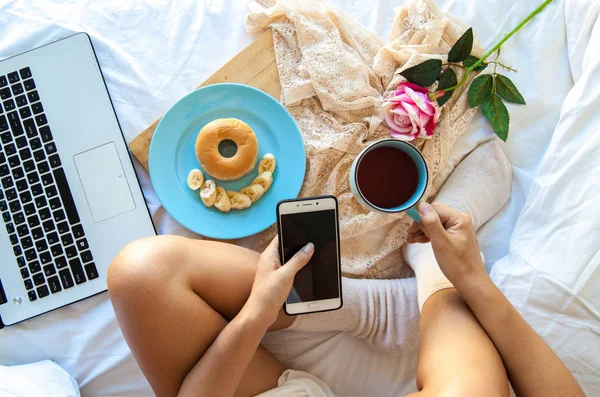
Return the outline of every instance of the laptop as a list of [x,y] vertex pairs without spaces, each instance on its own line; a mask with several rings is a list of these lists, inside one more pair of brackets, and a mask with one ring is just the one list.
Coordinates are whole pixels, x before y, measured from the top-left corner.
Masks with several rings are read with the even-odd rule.
[[156,234],[89,36],[83,32],[22,54],[0,61],[0,218],[0,327],[14,324],[105,291],[107,269],[112,259],[128,242]]

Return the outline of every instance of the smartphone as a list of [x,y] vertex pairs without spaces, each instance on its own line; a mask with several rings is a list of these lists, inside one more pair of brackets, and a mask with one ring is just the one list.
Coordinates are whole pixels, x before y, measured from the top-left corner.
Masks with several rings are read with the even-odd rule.
[[337,201],[333,195],[300,199],[286,200],[277,203],[277,221],[279,236],[280,255],[282,263],[286,263],[290,258],[309,242],[314,244],[315,250],[311,259],[295,276],[293,287],[284,305],[285,314],[292,315],[336,310],[342,307],[341,270],[339,235],[338,208]]

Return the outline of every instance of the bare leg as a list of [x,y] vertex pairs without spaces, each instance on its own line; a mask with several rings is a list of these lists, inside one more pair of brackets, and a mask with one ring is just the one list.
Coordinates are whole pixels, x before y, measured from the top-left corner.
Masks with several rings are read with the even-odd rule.
[[417,385],[420,392],[411,396],[441,396],[448,397],[483,396],[490,397],[509,396],[508,378],[501,359],[495,347],[459,294],[455,289],[447,289],[435,293],[426,301],[421,315],[420,330],[420,341],[417,374]]
[[[202,356],[225,326],[240,310],[248,298],[253,281],[259,254],[253,251],[227,244],[193,240],[172,236],[158,236],[137,241],[129,245],[113,260],[108,273],[109,293],[122,331],[141,369],[158,397],[175,396],[188,373]],[[277,386],[277,380],[284,370],[283,365],[261,346],[257,350],[237,391],[235,396],[253,396]],[[271,329],[285,328],[291,324],[294,318],[281,313]]]

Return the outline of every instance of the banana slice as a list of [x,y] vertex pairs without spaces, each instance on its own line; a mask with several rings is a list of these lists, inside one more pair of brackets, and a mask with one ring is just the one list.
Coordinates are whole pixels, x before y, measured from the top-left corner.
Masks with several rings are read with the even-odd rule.
[[231,208],[231,202],[229,197],[227,193],[224,188],[223,188],[219,186],[217,187],[216,188],[216,200],[214,204],[215,207],[222,212],[228,212]]
[[187,184],[190,189],[194,190],[194,191],[199,189],[202,185],[203,184],[205,179],[203,174],[201,170],[197,169],[192,169],[189,173],[187,177]]
[[216,183],[212,180],[206,180],[202,185],[200,191],[200,197],[205,206],[210,207],[214,205],[217,198]]
[[273,181],[273,176],[271,172],[267,171],[260,173],[252,182],[252,184],[258,184],[262,186],[265,191],[268,190],[271,185]]
[[240,192],[244,194],[250,198],[252,202],[255,202],[261,198],[265,192],[265,190],[262,185],[258,184],[252,184],[242,189],[241,190]]
[[276,160],[274,155],[270,153],[266,153],[263,157],[260,162],[258,168],[259,174],[268,171],[272,173],[274,173],[276,166]]
[[231,191],[227,191],[227,194],[230,200],[231,204],[231,208],[236,209],[240,209],[238,210],[249,208],[252,203],[251,199],[245,194],[239,192]]

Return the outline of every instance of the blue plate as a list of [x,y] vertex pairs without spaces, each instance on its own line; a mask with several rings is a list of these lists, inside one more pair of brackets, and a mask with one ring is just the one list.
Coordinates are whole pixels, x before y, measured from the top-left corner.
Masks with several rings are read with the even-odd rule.
[[[152,184],[160,201],[167,211],[181,224],[192,231],[204,236],[219,239],[232,239],[246,237],[264,230],[276,221],[276,205],[280,200],[297,197],[305,175],[306,159],[302,136],[294,120],[284,107],[269,95],[251,87],[235,84],[216,84],[201,88],[189,94],[176,103],[165,115],[157,126],[149,149],[149,170]],[[195,141],[200,130],[205,124],[219,118],[237,118],[248,124],[255,131],[259,145],[259,161],[265,153],[273,153],[277,161],[273,184],[263,197],[247,209],[223,213],[214,208],[206,208],[199,197],[199,192],[190,190],[187,186],[187,175],[192,168],[201,168],[195,154]],[[254,171],[240,179],[230,182],[215,180],[216,184],[228,190],[238,191],[249,184],[258,175],[257,166]],[[206,178],[213,178],[203,171]]]

